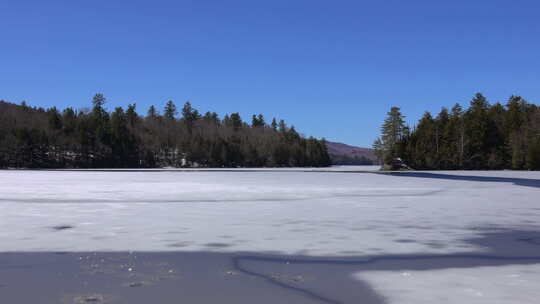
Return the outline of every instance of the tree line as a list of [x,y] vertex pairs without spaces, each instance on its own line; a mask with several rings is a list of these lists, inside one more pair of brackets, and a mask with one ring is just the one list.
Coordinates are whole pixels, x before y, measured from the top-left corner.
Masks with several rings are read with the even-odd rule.
[[214,112],[201,113],[187,101],[179,111],[173,100],[166,103],[162,114],[152,105],[145,116],[138,115],[135,103],[128,105],[126,109],[117,106],[111,113],[105,109],[106,99],[102,94],[97,94],[92,98],[92,108],[77,110],[70,107],[61,111],[55,107],[50,108],[30,107],[24,102],[19,105],[0,100],[0,168],[139,168],[200,166],[205,167],[324,166],[330,166],[330,160],[324,139],[306,138],[298,133],[293,126],[288,126],[283,120],[267,122],[262,114],[252,116],[250,124],[242,119],[239,113],[226,114],[222,119]]
[[436,117],[427,111],[414,127],[406,126],[400,107],[392,107],[381,128],[382,135],[372,144],[377,155],[389,169],[395,169],[397,159],[415,169],[495,169],[540,170],[540,107],[528,102],[520,96],[511,96],[504,105],[499,102],[491,104],[482,94],[477,93],[471,101],[469,107],[465,109],[457,103],[449,110],[443,107]]

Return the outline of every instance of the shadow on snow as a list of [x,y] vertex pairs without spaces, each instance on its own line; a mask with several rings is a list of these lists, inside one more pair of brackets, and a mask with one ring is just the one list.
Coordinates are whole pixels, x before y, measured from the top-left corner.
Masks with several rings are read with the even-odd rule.
[[515,178],[507,177],[476,176],[460,175],[438,173],[420,172],[387,172],[379,174],[386,174],[394,176],[424,178],[437,179],[454,180],[463,181],[486,182],[512,183],[516,185],[529,187],[533,187],[540,188],[540,179]]

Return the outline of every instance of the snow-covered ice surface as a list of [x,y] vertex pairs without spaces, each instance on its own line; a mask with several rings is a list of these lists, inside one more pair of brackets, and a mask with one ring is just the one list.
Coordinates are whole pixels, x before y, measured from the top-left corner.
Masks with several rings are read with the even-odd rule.
[[[540,180],[540,172],[436,172],[452,175],[458,179],[415,177],[366,173],[316,172],[268,172],[158,172],[0,171],[0,251],[197,251],[201,250],[271,252],[320,256],[348,256],[417,253],[480,252],[484,249],[463,240],[479,235],[484,228],[540,230],[540,188],[527,185],[527,181]],[[467,180],[468,175],[487,179]]]
[[374,288],[385,296],[389,304],[408,304],[429,303],[448,304],[452,303],[485,304],[501,303],[510,304],[530,304],[539,302],[540,296],[539,280],[540,276],[540,264],[535,265],[516,265],[491,267],[453,268],[440,270],[391,272],[387,271],[364,272],[353,275],[358,279],[366,281]]
[[[423,172],[384,174],[372,172],[376,167],[335,167],[327,169],[212,170],[38,171],[0,171],[0,252],[119,251],[204,251],[273,253],[332,258],[372,256],[479,254],[488,253],[492,249],[469,240],[499,230],[540,231],[540,172],[515,172],[509,171]],[[539,296],[540,264],[513,265],[512,261],[493,266],[423,270],[369,270],[360,272],[351,266],[352,277],[369,283],[391,303],[536,303]]]

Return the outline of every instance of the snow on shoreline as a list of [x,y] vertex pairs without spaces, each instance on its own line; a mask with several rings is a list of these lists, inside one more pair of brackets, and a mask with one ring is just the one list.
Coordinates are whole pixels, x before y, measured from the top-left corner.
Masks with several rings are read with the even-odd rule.
[[308,172],[317,171],[315,172],[324,171],[330,172],[351,171],[378,171],[381,167],[378,165],[356,165],[352,166],[344,165],[336,165],[328,167],[239,167],[235,168],[229,167],[174,167],[152,168],[91,168],[87,169],[83,168],[67,169],[40,169],[38,170],[53,171],[105,171],[109,172],[122,171],[133,171],[156,172],[161,172],[165,171],[170,172],[211,172],[220,171],[243,172]]

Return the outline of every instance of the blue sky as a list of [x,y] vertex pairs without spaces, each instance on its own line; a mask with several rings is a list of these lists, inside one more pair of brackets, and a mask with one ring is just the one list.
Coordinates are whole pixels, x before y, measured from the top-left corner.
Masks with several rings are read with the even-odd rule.
[[412,124],[426,110],[437,112],[442,107],[459,102],[466,105],[475,92],[482,92],[492,101],[504,101],[512,94],[519,94],[537,105],[540,99],[540,2],[513,0],[395,1],[281,1],[159,1],[12,1],[0,0],[0,99],[16,102],[23,100],[36,106],[87,107],[93,94],[100,91],[107,96],[109,108],[135,102],[143,114],[151,103],[161,108],[169,98],[180,105],[188,99],[201,111],[215,111],[221,114],[238,111],[247,119],[256,112],[285,119],[305,134],[362,146],[370,146],[388,109],[394,105],[400,106]]

